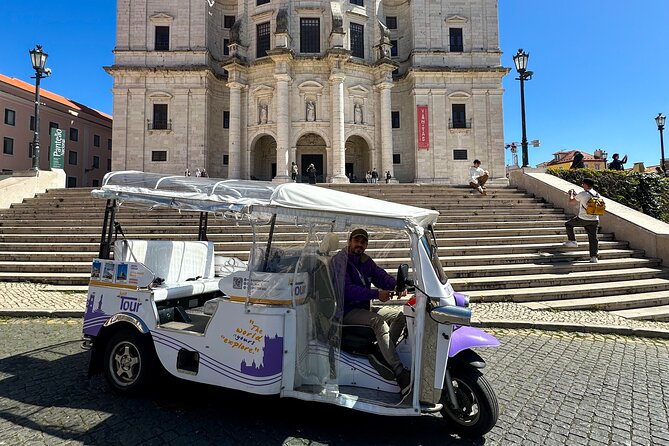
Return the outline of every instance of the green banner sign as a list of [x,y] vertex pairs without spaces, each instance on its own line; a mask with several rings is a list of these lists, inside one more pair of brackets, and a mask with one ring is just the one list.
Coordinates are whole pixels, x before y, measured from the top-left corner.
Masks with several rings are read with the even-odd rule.
[[64,169],[65,143],[65,133],[63,129],[53,128],[51,131],[51,150],[50,165],[51,169]]

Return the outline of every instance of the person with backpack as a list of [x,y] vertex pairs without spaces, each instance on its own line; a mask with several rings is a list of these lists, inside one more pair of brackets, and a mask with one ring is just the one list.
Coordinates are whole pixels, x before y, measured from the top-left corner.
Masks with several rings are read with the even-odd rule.
[[[590,260],[591,263],[598,263],[598,243],[597,234],[599,223],[599,215],[602,211],[595,208],[603,208],[603,201],[600,196],[594,189],[594,181],[589,178],[585,178],[582,182],[583,192],[577,193],[572,189],[568,191],[570,199],[570,204],[574,204],[578,203],[579,207],[578,215],[572,218],[565,223],[568,239],[563,245],[566,247],[577,247],[578,245],[574,232],[574,227],[584,227],[588,236]],[[595,205],[601,202],[600,206]]]

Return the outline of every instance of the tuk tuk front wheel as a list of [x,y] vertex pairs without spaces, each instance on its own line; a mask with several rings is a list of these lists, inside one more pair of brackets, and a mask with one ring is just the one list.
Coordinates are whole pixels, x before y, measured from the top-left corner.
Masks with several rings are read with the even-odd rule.
[[155,364],[155,352],[151,343],[150,335],[144,335],[138,332],[133,328],[122,328],[111,336],[106,346],[104,357],[104,374],[107,381],[114,391],[125,395],[137,394],[147,389],[150,379],[149,375]]
[[478,369],[469,365],[461,365],[455,368],[449,368],[453,388],[457,404],[457,409],[451,401],[445,384],[440,403],[444,405],[440,413],[456,432],[467,437],[476,437],[484,435],[494,427],[497,421],[499,411],[497,398],[491,386]]

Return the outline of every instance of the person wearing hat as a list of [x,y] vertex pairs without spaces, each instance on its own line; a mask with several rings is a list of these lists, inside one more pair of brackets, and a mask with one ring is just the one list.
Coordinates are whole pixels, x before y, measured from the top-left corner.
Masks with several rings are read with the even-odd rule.
[[[357,228],[350,233],[347,243],[347,249],[340,252],[332,258],[334,276],[345,269],[344,288],[344,308],[343,325],[365,325],[371,327],[375,334],[382,357],[373,354],[368,357],[376,369],[383,368],[393,373],[404,397],[409,393],[411,386],[410,371],[405,369],[395,349],[398,340],[405,328],[406,322],[401,306],[392,305],[378,306],[370,304],[374,299],[385,303],[395,295],[396,279],[381,268],[365,253],[368,245],[369,235],[365,229]],[[404,290],[398,297],[406,295]]]

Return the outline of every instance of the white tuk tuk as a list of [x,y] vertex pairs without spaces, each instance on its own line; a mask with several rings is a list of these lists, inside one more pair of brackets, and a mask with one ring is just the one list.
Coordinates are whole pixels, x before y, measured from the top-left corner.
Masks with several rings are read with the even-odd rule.
[[[455,292],[448,282],[438,256],[434,226],[439,216],[437,211],[388,202],[306,184],[214,179],[120,171],[106,174],[102,186],[91,194],[107,201],[98,259],[93,260],[83,328],[84,346],[91,349],[90,374],[102,372],[112,389],[128,395],[145,389],[162,369],[182,379],[254,393],[322,402],[381,415],[410,416],[439,412],[455,431],[468,436],[482,436],[495,425],[499,411],[496,396],[480,371],[486,364],[472,347],[500,345],[494,337],[469,325],[471,316],[467,296]],[[409,289],[408,298],[386,302],[402,306],[408,325],[396,348],[404,365],[411,370],[412,391],[403,398],[394,379],[368,361],[377,346],[370,328],[343,326],[343,273],[334,271],[333,255],[345,248],[349,231],[362,226],[371,234],[367,252],[380,266],[397,275],[397,290]],[[166,208],[199,213],[198,240],[133,239],[125,236],[117,215],[118,207]],[[217,234],[240,234],[222,257],[223,242],[216,242]]]

